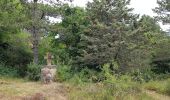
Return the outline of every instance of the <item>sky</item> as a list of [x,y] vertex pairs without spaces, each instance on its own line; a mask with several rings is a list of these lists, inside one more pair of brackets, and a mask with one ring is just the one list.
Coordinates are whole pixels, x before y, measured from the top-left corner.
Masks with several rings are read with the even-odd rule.
[[[152,9],[156,7],[157,5],[156,1],[158,0],[131,0],[131,4],[130,7],[134,8],[134,12],[140,14],[144,14],[151,15],[151,16],[155,15],[152,11]],[[92,2],[91,1],[93,0],[74,0],[73,3],[73,5],[83,7],[85,7],[88,1]]]
[[[152,9],[158,6],[157,4],[157,0],[131,0],[131,2],[130,7],[134,8],[134,13],[142,15],[145,14],[145,15],[156,16],[155,12],[154,14],[152,10]],[[76,6],[85,7],[88,1],[92,2],[91,1],[93,0],[75,0],[72,2],[74,6]],[[164,29],[162,30],[167,30],[170,26],[168,25],[162,25],[160,22],[160,26]]]

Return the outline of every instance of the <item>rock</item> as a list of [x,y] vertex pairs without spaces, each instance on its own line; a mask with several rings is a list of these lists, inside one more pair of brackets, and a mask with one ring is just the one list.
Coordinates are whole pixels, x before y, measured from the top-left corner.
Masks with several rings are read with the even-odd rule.
[[[52,67],[48,65],[49,66],[45,66],[45,67],[41,69],[41,78],[43,82],[44,83],[48,84],[49,83],[55,80],[54,79],[54,78],[56,74],[56,68]],[[53,66],[54,66],[54,65],[53,64]]]

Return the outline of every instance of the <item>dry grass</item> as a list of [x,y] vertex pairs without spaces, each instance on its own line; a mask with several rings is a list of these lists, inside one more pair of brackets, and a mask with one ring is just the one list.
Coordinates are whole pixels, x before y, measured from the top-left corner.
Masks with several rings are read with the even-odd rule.
[[[61,84],[59,83],[53,83],[46,85],[47,84],[42,84],[39,82],[30,82],[20,79],[14,79],[4,78],[0,78],[0,100],[21,100],[25,99],[26,100],[34,100],[33,98],[37,96],[42,96],[48,100],[67,100],[66,88]],[[30,99],[31,98],[33,99]]]
[[[0,100],[45,100],[89,100],[132,100],[156,100],[156,98],[152,98],[153,96],[153,94],[149,94],[148,92],[141,93],[137,93],[131,92],[133,93],[126,93],[124,96],[121,92],[114,92],[119,94],[117,97],[116,94],[110,94],[110,93],[107,87],[106,89],[103,84],[95,84],[79,85],[63,84],[65,85],[58,83],[52,83],[48,85],[40,83],[41,82],[32,82],[21,79],[5,78],[0,77]],[[168,100],[170,98],[166,99]]]
[[170,97],[165,95],[159,94],[154,91],[148,90],[146,90],[146,93],[151,97],[155,99],[153,100],[170,100]]
[[143,87],[148,90],[155,91],[155,92],[163,94],[168,95],[170,96],[170,79],[166,79],[168,80],[156,81],[151,81],[147,83],[143,84]]

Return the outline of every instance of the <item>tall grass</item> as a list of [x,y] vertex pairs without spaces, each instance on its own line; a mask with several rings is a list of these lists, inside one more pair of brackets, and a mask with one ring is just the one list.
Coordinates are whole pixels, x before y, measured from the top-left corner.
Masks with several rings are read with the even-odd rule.
[[160,81],[156,80],[158,81],[151,81],[147,83],[146,83],[143,85],[145,89],[146,89],[158,92],[159,93],[165,94],[170,96],[170,77],[169,79]]
[[[110,72],[109,67],[108,65],[105,65],[102,70],[101,72],[95,73],[96,72],[92,73],[94,71],[86,69],[85,69],[74,75],[73,76],[66,84],[68,85],[69,96],[70,100],[144,100],[142,99],[148,100],[152,100],[152,99],[142,92],[139,84],[132,81],[130,76],[126,75],[122,75],[118,76],[114,75]],[[96,81],[97,80],[99,81]]]

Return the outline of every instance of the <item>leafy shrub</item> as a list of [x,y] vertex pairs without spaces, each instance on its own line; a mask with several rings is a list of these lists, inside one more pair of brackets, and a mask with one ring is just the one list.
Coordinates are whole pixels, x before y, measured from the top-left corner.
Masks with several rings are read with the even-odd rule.
[[144,70],[136,70],[131,72],[130,74],[133,80],[137,82],[143,83],[144,82],[149,82],[150,80],[154,80],[156,78],[156,74],[152,71],[150,69],[146,69]]
[[30,42],[28,41],[29,39],[30,34],[24,33],[20,32],[22,33],[10,34],[12,35],[7,35],[8,38],[1,42],[3,43],[0,43],[0,62],[3,62],[5,65],[14,67],[19,70],[18,71],[19,75],[23,77],[26,75],[26,68],[27,64],[29,64],[32,60],[33,56],[32,55],[32,51],[30,47],[29,46]]
[[159,80],[165,80],[169,78],[170,78],[170,73],[165,73],[167,74],[156,74],[156,78],[154,79]]
[[91,69],[85,68],[81,70],[75,70],[71,68],[74,68],[70,65],[68,65],[60,64],[59,66],[58,64],[57,70],[57,74],[55,78],[55,80],[63,82],[61,81],[69,81],[73,83],[76,82],[74,83],[79,83],[81,79],[82,82],[97,82],[101,80],[102,79],[102,75],[101,73]]
[[18,74],[18,70],[15,68],[4,65],[6,64],[0,63],[0,76],[5,76],[14,77],[18,77],[19,75]]
[[132,81],[130,76],[126,75],[119,75],[115,76],[114,74],[110,73],[109,66],[107,63],[105,66],[104,64],[103,70],[105,78],[104,82],[107,87],[108,84],[109,88],[109,89],[114,90],[111,92],[115,92],[115,90],[120,91],[131,91],[132,89],[133,93],[135,91],[140,91],[139,87],[136,83]]
[[57,73],[55,77],[55,80],[60,81],[60,82],[69,80],[73,75],[72,76],[71,67],[68,65],[61,64],[59,65],[58,65],[57,70],[56,74]]
[[40,65],[35,64],[31,63],[27,66],[27,75],[28,79],[36,81],[40,80],[41,76],[41,70],[42,66]]

